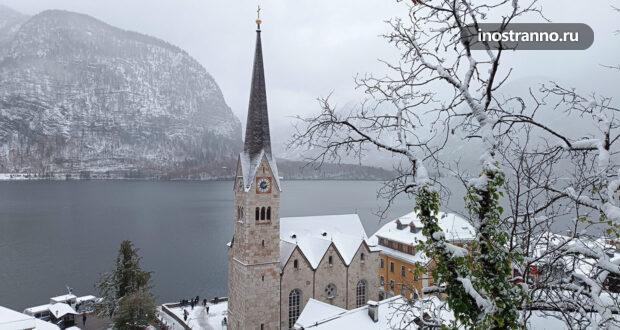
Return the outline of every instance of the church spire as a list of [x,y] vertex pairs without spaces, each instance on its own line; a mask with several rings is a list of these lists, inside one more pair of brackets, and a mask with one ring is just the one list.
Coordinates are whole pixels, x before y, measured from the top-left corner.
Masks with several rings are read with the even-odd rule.
[[262,150],[271,157],[271,146],[268,113],[262,53],[261,34],[260,6],[258,9],[257,28],[256,45],[254,59],[251,88],[245,135],[244,152],[252,159],[259,154]]

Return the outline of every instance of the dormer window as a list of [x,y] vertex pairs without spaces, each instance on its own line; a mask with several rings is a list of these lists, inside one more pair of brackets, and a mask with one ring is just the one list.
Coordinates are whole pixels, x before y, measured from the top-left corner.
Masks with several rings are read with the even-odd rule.
[[402,230],[405,226],[400,220],[401,219],[397,219],[396,222],[396,226],[398,230]]

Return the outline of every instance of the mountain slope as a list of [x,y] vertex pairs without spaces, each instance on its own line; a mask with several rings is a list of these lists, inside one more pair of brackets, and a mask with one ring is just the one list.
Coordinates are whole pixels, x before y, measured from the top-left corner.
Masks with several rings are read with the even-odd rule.
[[19,23],[19,28],[11,34],[0,60],[0,172],[26,172],[44,175],[63,173],[72,174],[88,172],[123,175],[140,173],[147,176],[188,176],[200,171],[201,176],[219,176],[223,166],[235,159],[241,145],[241,124],[225,103],[222,93],[214,80],[199,63],[182,50],[159,39],[113,27],[86,15],[50,9]]

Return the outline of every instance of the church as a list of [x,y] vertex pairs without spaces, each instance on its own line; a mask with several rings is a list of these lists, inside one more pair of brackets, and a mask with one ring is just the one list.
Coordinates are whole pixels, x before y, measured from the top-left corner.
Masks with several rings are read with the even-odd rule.
[[280,218],[280,202],[283,191],[275,157],[272,153],[262,52],[260,18],[257,22],[255,51],[250,96],[243,151],[239,154],[234,185],[234,230],[228,253],[228,328],[234,330],[257,329],[292,329],[305,305],[312,299],[346,309],[352,309],[365,305],[367,301],[378,299],[379,285],[377,272],[380,260],[378,248],[368,245],[368,238],[357,214]]

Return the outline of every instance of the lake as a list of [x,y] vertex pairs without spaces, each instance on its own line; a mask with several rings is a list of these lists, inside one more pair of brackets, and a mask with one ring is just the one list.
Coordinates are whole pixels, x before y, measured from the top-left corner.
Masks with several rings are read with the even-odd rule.
[[[49,297],[66,293],[66,286],[72,287],[77,295],[96,294],[94,284],[101,273],[112,269],[120,242],[129,239],[140,249],[143,269],[153,271],[153,292],[159,302],[168,302],[199,295],[209,297],[227,295],[227,243],[231,238],[233,222],[233,203],[232,181],[191,182],[159,181],[22,181],[18,182],[0,182],[0,305],[22,311],[26,307],[48,303]],[[283,181],[281,217],[355,213],[359,214],[369,236],[382,225],[375,213],[384,203],[375,196],[382,183],[369,181]],[[414,203],[407,199],[401,199],[394,204],[389,213],[389,219],[411,211]]]

